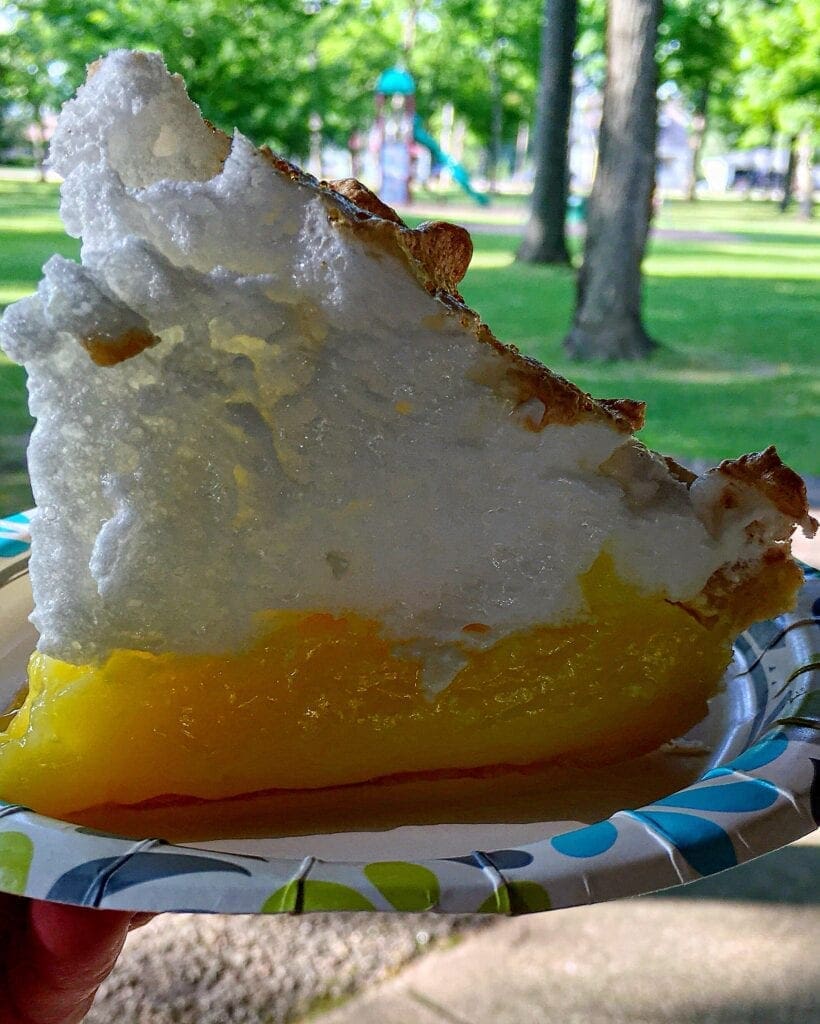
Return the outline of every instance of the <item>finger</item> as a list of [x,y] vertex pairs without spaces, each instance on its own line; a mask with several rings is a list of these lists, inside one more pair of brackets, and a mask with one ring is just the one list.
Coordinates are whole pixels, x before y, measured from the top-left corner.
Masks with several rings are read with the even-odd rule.
[[18,930],[20,920],[25,911],[26,901],[18,897],[6,894],[0,894],[0,957],[5,957],[5,944],[9,935]]
[[[61,1016],[53,1019],[60,1024],[82,1024],[94,1003],[96,992],[82,999],[78,1002],[73,1002],[71,1007],[61,1010]],[[26,1010],[19,1010],[9,1004],[5,1004],[0,1010],[0,1024],[41,1024],[41,1018],[32,1018]],[[48,1018],[48,1024],[52,1024],[52,1018]]]
[[27,926],[8,951],[7,984],[10,1015],[7,1020],[0,1014],[0,1024],[73,1024],[80,1021],[90,1007],[98,987],[110,972],[121,950],[133,915],[120,912],[102,911],[31,901]]

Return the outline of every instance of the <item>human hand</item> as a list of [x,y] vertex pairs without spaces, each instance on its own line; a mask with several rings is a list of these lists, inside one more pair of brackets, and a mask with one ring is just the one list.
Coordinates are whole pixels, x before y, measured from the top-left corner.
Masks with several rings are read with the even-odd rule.
[[0,1024],[78,1024],[89,1011],[98,988],[111,971],[120,953],[129,930],[146,922],[151,915],[95,910],[0,895]]

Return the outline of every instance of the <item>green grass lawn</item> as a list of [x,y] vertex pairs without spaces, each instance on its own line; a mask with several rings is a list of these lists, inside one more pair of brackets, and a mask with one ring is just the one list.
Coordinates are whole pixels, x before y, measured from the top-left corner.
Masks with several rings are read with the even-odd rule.
[[[803,473],[820,474],[820,422],[817,412],[820,389],[820,345],[817,327],[820,310],[820,227],[777,214],[774,204],[705,200],[692,204],[665,202],[659,220],[660,226],[738,236],[709,241],[654,241],[647,261],[646,316],[649,329],[664,347],[648,364],[572,364],[563,357],[560,344],[571,318],[575,275],[569,270],[515,265],[513,257],[518,238],[513,234],[475,235],[475,257],[463,287],[466,300],[478,310],[500,338],[537,357],[599,396],[630,396],[649,402],[648,424],[641,437],[652,446],[685,458],[703,457],[715,460],[776,443],[783,457]],[[55,252],[76,257],[79,243],[63,234],[56,212],[56,186],[0,180],[0,306],[29,293],[36,285],[43,262]],[[21,462],[24,439],[29,427],[22,372],[0,356],[0,515],[27,506],[31,500]]]
[[[733,232],[752,239],[762,236],[782,236],[786,241],[805,237],[818,239],[818,227],[815,223],[798,220],[795,215],[795,207],[785,215],[780,214],[775,202],[751,201],[734,198],[706,199],[692,203],[673,198],[663,200],[656,218],[658,228],[685,231]],[[518,196],[501,195],[494,198],[489,206],[479,206],[460,190],[451,190],[438,196],[419,190],[415,201],[425,217],[427,208],[437,205],[442,216],[446,219],[448,208],[453,218],[477,224],[507,225],[516,228],[527,219],[527,200]]]
[[739,243],[656,242],[647,260],[646,317],[648,328],[664,348],[646,364],[623,363],[598,365],[571,363],[562,354],[561,341],[570,322],[574,292],[573,272],[514,264],[515,236],[478,236],[477,255],[463,287],[466,300],[478,308],[495,332],[599,396],[641,398],[649,403],[648,421],[642,436],[649,445],[683,457],[718,459],[776,443],[783,457],[804,473],[820,473],[820,421],[817,416],[820,383],[817,328],[820,297],[817,279],[819,249],[811,240]]
[[[571,270],[518,265],[514,261],[517,235],[474,235],[476,254],[462,289],[468,303],[474,306],[502,340],[514,343],[598,396],[639,398],[649,402],[648,421],[641,437],[651,446],[682,457],[718,460],[775,443],[792,466],[805,473],[820,474],[820,331],[820,226],[779,214],[772,203],[703,200],[692,204],[670,201],[663,205],[658,226],[737,236],[711,241],[653,241],[646,263],[646,322],[651,333],[663,344],[660,352],[645,364],[624,363],[599,365],[571,363],[562,354],[561,343],[571,320],[576,277]],[[576,238],[571,242],[577,258],[581,243]]]

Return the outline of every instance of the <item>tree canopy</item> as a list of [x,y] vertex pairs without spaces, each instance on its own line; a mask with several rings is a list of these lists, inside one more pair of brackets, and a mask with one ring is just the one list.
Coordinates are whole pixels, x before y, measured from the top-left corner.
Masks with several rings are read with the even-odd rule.
[[[537,86],[542,0],[270,0],[240,4],[232,0],[11,0],[0,13],[0,111],[16,110],[32,119],[44,108],[56,108],[83,81],[86,64],[114,46],[162,50],[171,69],[182,73],[206,116],[224,128],[234,127],[297,158],[308,153],[310,112],[322,113],[324,137],[343,145],[353,131],[366,129],[373,117],[373,87],[380,70],[405,61],[418,81],[418,110],[427,119],[451,102],[478,145],[512,144],[521,123],[533,121]],[[662,80],[675,84],[694,112],[703,112],[710,99],[726,124],[751,144],[772,131],[794,133],[817,121],[820,15],[816,0],[666,0],[657,48]],[[580,0],[576,64],[591,83],[602,84],[605,0]]]
[[767,142],[773,131],[793,135],[808,128],[816,128],[820,119],[820,7],[815,0],[788,0],[776,3],[766,0],[732,0],[731,8],[740,16],[736,24],[729,10],[729,32],[734,48],[733,68],[737,77],[737,84],[730,101],[732,115],[736,123],[744,129],[745,140],[751,144]]
[[[414,4],[397,0],[278,0],[240,5],[228,0],[72,0],[18,0],[7,8],[5,31],[0,36],[0,105],[57,106],[84,80],[86,64],[115,46],[162,51],[170,69],[181,73],[206,116],[223,127],[235,126],[258,141],[265,141],[290,154],[304,157],[308,148],[309,114],[321,112],[325,136],[340,143],[373,120],[373,86],[380,71],[404,59],[417,78],[419,108],[427,117],[447,102],[453,103],[479,143],[488,144],[492,128],[492,80],[496,78],[504,138],[513,138],[520,122],[531,118],[537,71],[540,4],[527,0],[419,0]],[[409,16],[416,20],[412,51],[404,52]]]

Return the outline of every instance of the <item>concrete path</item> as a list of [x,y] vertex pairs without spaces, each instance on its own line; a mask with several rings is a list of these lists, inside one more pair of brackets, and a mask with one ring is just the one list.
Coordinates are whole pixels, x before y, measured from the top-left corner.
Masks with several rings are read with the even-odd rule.
[[328,1006],[396,973],[403,965],[468,929],[487,928],[492,919],[426,915],[378,914],[316,914],[303,917],[199,915],[163,915],[130,936],[115,971],[102,988],[85,1024],[283,1024]]
[[735,870],[665,895],[505,921],[443,952],[432,953],[408,968],[398,977],[319,1017],[320,1024],[810,1024],[820,1020],[820,964],[817,953],[820,930],[820,838],[816,836]]

